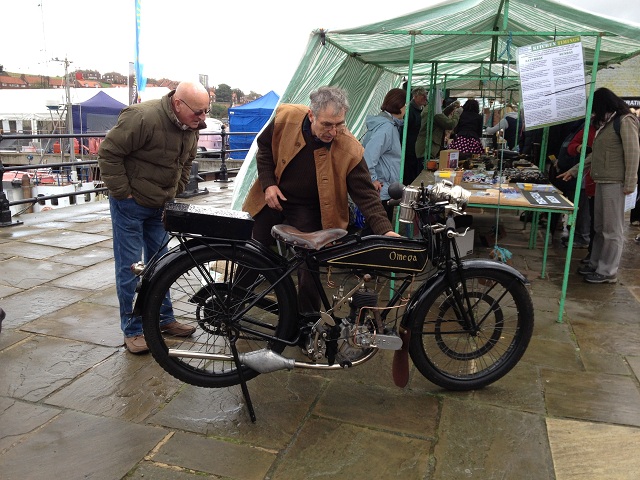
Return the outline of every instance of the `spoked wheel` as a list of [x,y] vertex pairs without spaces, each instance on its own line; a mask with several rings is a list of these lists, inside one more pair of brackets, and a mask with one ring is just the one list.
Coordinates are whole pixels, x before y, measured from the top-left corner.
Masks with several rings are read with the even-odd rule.
[[[155,280],[150,287],[143,311],[143,326],[146,341],[154,358],[168,373],[185,382],[196,386],[217,388],[241,383],[232,355],[231,343],[234,342],[240,354],[267,348],[279,353],[286,347],[276,339],[289,339],[294,328],[296,302],[295,289],[289,278],[275,285],[280,276],[274,266],[258,253],[245,248],[226,245],[201,248],[181,255],[154,274]],[[184,338],[162,334],[160,325],[167,317],[196,328],[192,336]],[[259,373],[243,365],[244,380],[253,378]]]
[[[532,301],[526,287],[516,278],[507,272],[485,268],[475,268],[464,271],[467,294],[465,299],[462,282],[453,288],[443,281],[418,308],[413,321],[410,345],[411,358],[420,372],[433,383],[450,390],[472,390],[481,388],[494,382],[509,372],[523,356],[532,335],[534,320]],[[464,313],[473,318],[471,322],[465,321]]]

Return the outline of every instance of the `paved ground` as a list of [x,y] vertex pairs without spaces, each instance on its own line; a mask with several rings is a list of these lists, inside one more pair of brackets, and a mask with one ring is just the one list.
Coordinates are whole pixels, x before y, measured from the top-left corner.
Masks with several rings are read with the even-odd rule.
[[[131,478],[174,479],[439,479],[637,479],[640,475],[640,302],[640,246],[631,241],[637,229],[629,229],[618,285],[586,285],[577,274],[571,274],[563,324],[558,322],[558,301],[566,252],[557,240],[551,250],[546,279],[540,279],[541,250],[526,250],[527,235],[514,213],[502,216],[507,235],[500,243],[512,252],[515,266],[530,278],[536,318],[534,337],[525,357],[507,377],[480,392],[452,393],[438,389],[413,370],[407,389],[393,387],[390,372],[391,355],[384,351],[371,362],[350,371],[319,374],[308,371],[280,372],[261,376],[249,383],[259,421],[250,423],[239,388],[209,390],[185,385],[164,373],[149,355],[135,356],[123,350],[114,283],[109,210],[106,201],[93,204],[21,216],[24,225],[0,229],[0,306],[8,312],[0,338],[0,476],[4,479],[108,479]],[[206,183],[210,193],[188,201],[228,206],[233,184]],[[476,233],[491,228],[492,213],[477,217]],[[474,255],[486,258],[490,250],[477,243]]]

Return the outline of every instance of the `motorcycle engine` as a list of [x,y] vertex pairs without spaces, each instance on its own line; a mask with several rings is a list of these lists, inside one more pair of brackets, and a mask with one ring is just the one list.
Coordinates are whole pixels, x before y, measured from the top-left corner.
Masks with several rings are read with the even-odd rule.
[[380,316],[376,308],[378,303],[378,293],[373,290],[364,287],[354,293],[349,302],[349,316],[340,320],[334,327],[324,324],[320,325],[307,337],[304,348],[304,353],[314,362],[326,357],[330,365],[336,363],[349,363],[357,360],[366,354],[374,340],[375,334],[382,331]]

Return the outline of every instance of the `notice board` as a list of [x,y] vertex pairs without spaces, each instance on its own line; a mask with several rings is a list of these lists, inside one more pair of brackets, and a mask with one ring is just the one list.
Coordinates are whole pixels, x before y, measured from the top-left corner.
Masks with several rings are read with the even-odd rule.
[[520,80],[521,96],[524,113],[525,130],[534,129],[584,118],[586,111],[586,95],[583,50],[579,36],[554,41],[550,41],[518,48],[517,63]]

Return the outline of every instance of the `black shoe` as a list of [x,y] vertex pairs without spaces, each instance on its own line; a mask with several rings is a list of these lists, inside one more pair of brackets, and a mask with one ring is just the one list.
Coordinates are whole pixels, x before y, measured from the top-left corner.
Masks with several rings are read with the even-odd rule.
[[595,272],[584,276],[584,280],[589,283],[599,284],[604,283],[617,283],[617,279],[616,275],[612,275],[608,276],[599,274]]
[[583,264],[589,264],[590,262],[591,253],[590,253],[585,257],[581,260],[582,265]]
[[591,266],[590,264],[586,264],[586,265],[581,266],[577,271],[578,274],[582,275],[586,275],[595,274],[596,270],[596,268]]

